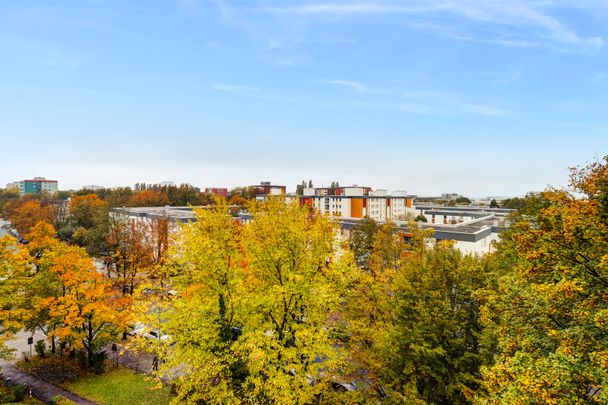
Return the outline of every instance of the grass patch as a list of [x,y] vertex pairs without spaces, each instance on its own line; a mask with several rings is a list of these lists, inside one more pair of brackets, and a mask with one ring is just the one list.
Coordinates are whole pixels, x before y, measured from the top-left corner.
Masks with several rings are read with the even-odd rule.
[[136,373],[131,370],[123,368],[117,368],[100,375],[86,376],[65,385],[68,389],[99,404],[108,405],[121,405],[125,404],[134,405],[145,405],[149,404],[164,405],[170,403],[170,391],[168,387],[164,386],[157,390],[156,383],[147,379],[144,375]]

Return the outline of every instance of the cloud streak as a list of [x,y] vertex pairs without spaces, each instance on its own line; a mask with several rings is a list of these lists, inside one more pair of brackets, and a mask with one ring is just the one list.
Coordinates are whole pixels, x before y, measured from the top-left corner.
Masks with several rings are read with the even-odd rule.
[[402,91],[376,86],[372,86],[356,81],[341,79],[331,80],[311,80],[310,83],[316,83],[342,87],[356,94],[355,98],[344,99],[342,94],[329,93],[331,95],[308,97],[279,92],[269,92],[258,87],[230,84],[217,84],[212,87],[216,90],[247,98],[253,98],[266,101],[286,103],[310,107],[329,109],[344,109],[351,110],[355,109],[396,111],[404,113],[420,115],[461,116],[473,115],[494,118],[509,117],[514,114],[509,110],[485,103],[471,101],[462,95],[448,92],[429,90],[414,90]]
[[366,1],[326,2],[310,2],[293,6],[281,6],[267,7],[260,10],[282,17],[297,17],[329,21],[335,21],[336,18],[341,19],[371,16],[387,16],[392,17],[403,15],[425,17],[430,20],[441,20],[447,17],[458,18],[486,26],[508,28],[511,34],[506,38],[488,38],[462,34],[454,36],[452,39],[492,43],[500,45],[517,46],[528,46],[542,42],[551,42],[564,45],[597,49],[602,47],[603,39],[599,36],[582,36],[550,14],[550,8],[555,4],[551,1],[515,0],[500,1],[494,0],[437,0],[433,2],[418,0],[400,1],[390,3]]
[[314,83],[333,85],[347,88],[348,89],[353,90],[359,93],[363,93],[367,91],[367,87],[360,83],[360,82],[348,80],[335,79],[333,80],[316,80],[311,82]]

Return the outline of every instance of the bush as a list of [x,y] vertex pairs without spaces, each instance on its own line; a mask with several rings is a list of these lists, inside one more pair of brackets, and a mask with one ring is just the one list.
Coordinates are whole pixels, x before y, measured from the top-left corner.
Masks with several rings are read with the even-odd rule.
[[94,373],[98,374],[102,374],[104,371],[105,362],[107,359],[107,354],[104,350],[100,352],[96,353],[93,354],[92,361],[92,369]]
[[46,349],[46,345],[44,340],[38,340],[35,345],[35,350],[39,357],[43,358],[45,357]]
[[20,385],[15,385],[10,388],[8,394],[0,398],[0,403],[17,403],[23,400],[25,397],[27,389],[25,385],[19,384]]

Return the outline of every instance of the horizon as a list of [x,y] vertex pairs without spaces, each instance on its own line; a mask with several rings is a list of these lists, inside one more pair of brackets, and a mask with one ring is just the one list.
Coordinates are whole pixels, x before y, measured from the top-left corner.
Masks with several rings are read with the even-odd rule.
[[[99,184],[90,184],[75,188],[63,188],[59,187],[59,191],[75,192],[85,190],[90,190],[94,192],[96,188],[111,190],[122,188],[129,188],[135,191],[137,184],[148,186],[159,186],[163,187],[168,186],[173,186],[177,187],[185,185],[199,189],[202,194],[206,189],[225,188],[229,192],[237,188],[243,188],[260,186],[265,181],[261,181],[256,184],[243,184],[230,187],[207,185],[199,185],[186,182],[180,183],[168,180],[157,182],[147,182],[141,181],[137,182],[132,185],[120,185],[116,186]],[[458,194],[463,197],[479,200],[495,198],[502,199],[524,197],[529,193],[535,193],[545,190],[532,190],[520,195],[466,195],[453,190],[451,191],[445,191],[434,194],[426,194],[422,195],[412,194],[417,198],[441,198],[443,194]],[[397,192],[410,191],[403,189],[385,189],[377,187],[372,187],[365,184],[340,184],[340,187],[368,187],[375,191],[381,190],[385,190],[389,192]],[[21,181],[28,181],[37,180],[33,177],[38,177],[38,180],[54,181],[58,181],[58,185],[62,184],[58,180],[40,176],[33,176],[32,178],[18,180]],[[274,182],[269,183],[278,186],[285,186],[287,195],[296,194],[296,188],[290,189],[290,185],[285,185]],[[313,180],[313,188],[330,188],[330,184],[316,184]]]
[[170,0],[154,2],[85,1],[77,4],[64,0],[42,5],[35,2],[9,1],[0,5],[0,85],[0,132],[5,150],[0,166],[0,185],[37,176],[59,181],[60,189],[77,189],[85,185],[132,186],[137,182],[156,183],[168,180],[200,187],[237,187],[269,180],[292,189],[303,180],[326,186],[336,180],[343,184],[365,184],[375,189],[402,190],[425,197],[454,191],[465,196],[513,196],[568,185],[568,169],[608,155],[608,56],[606,52],[608,5],[593,1],[571,2],[531,2],[512,0],[498,3],[473,0],[457,4],[452,2],[354,1],[315,2]]

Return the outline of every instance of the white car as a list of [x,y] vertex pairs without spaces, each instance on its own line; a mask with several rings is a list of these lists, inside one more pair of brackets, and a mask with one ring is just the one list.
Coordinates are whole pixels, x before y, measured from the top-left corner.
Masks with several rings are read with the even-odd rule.
[[132,336],[140,336],[144,337],[148,339],[159,339],[162,341],[169,341],[171,338],[171,336],[167,334],[163,334],[160,330],[147,327],[140,322],[137,322],[133,328]]

